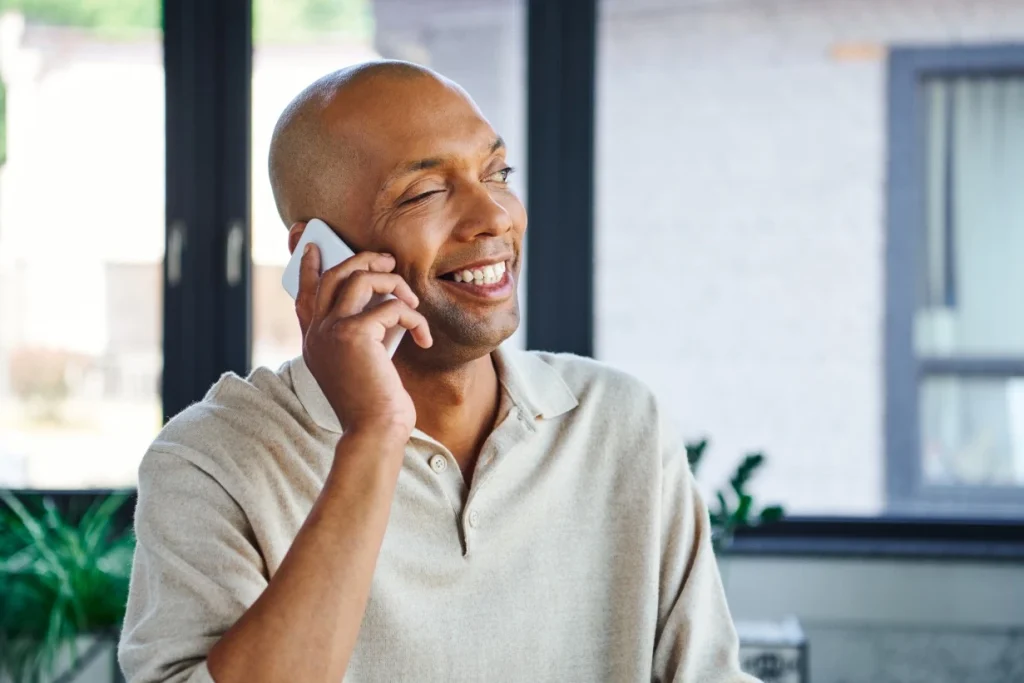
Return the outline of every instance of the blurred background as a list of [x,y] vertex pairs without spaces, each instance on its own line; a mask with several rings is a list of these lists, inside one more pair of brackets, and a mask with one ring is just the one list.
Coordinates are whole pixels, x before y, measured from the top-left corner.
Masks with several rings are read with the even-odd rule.
[[[110,646],[117,610],[89,626],[52,601],[9,598],[25,568],[31,518],[82,532],[86,525],[127,526],[138,462],[165,419],[201,397],[221,372],[277,365],[300,352],[297,324],[279,279],[289,252],[265,172],[269,136],[281,110],[307,83],[336,68],[383,56],[426,64],[464,85],[509,145],[515,185],[530,213],[523,327],[510,344],[592,355],[646,380],[678,422],[715,516],[723,578],[746,644],[747,666],[768,681],[1021,683],[1024,673],[1024,1],[999,0],[164,0],[2,0],[0,21],[0,489],[8,491],[0,538],[0,612],[5,612],[0,669],[27,636],[27,614],[85,644],[62,656],[42,680],[112,680]],[[124,554],[112,543],[68,558],[81,566]],[[95,585],[124,578],[104,568]]]

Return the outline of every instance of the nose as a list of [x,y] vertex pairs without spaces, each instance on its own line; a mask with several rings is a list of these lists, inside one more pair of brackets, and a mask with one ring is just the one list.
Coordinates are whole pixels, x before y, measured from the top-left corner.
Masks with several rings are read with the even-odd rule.
[[513,227],[512,217],[506,208],[492,196],[485,185],[478,183],[470,183],[462,191],[462,202],[457,206],[458,216],[455,233],[458,238],[465,241],[471,241],[482,236],[500,236],[510,231]]

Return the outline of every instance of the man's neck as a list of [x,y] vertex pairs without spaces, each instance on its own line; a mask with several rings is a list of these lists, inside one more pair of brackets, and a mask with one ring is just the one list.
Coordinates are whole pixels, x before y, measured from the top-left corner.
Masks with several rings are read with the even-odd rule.
[[417,428],[443,444],[452,452],[469,483],[480,450],[495,425],[499,403],[499,383],[492,356],[488,354],[459,367],[446,370],[419,371],[403,364],[398,367],[404,386],[411,396],[417,412]]

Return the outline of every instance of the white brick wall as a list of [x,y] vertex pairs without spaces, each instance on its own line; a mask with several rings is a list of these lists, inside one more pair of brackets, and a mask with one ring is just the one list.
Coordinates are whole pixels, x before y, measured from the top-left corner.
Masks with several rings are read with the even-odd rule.
[[885,57],[860,48],[853,59],[836,58],[834,50],[849,45],[1024,41],[1024,3],[1007,0],[756,0],[689,2],[608,0],[603,9],[599,40],[596,341],[598,357],[639,375],[661,395],[688,436],[710,435],[713,444],[701,480],[718,483],[745,449],[765,449],[770,460],[758,487],[765,497],[784,500],[791,512],[873,513],[884,503],[882,333],[884,307]]

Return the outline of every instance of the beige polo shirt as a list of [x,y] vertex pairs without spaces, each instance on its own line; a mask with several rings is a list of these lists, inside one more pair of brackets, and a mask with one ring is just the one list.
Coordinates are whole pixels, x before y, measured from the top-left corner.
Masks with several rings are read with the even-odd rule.
[[[499,349],[495,354],[506,409],[483,449],[470,486],[449,451],[428,435],[416,430],[409,441],[357,645],[344,681],[352,683],[404,681],[427,683],[685,681],[689,683],[749,683],[737,666],[737,642],[711,547],[707,512],[688,469],[684,447],[647,389],[635,379],[586,358]],[[259,596],[280,565],[325,482],[340,431],[338,421],[307,367],[299,358],[275,372],[259,367],[246,379],[226,374],[201,401],[174,418],[157,438],[141,464],[136,527],[138,542],[119,657],[128,682],[211,682],[204,658],[213,645]]]

